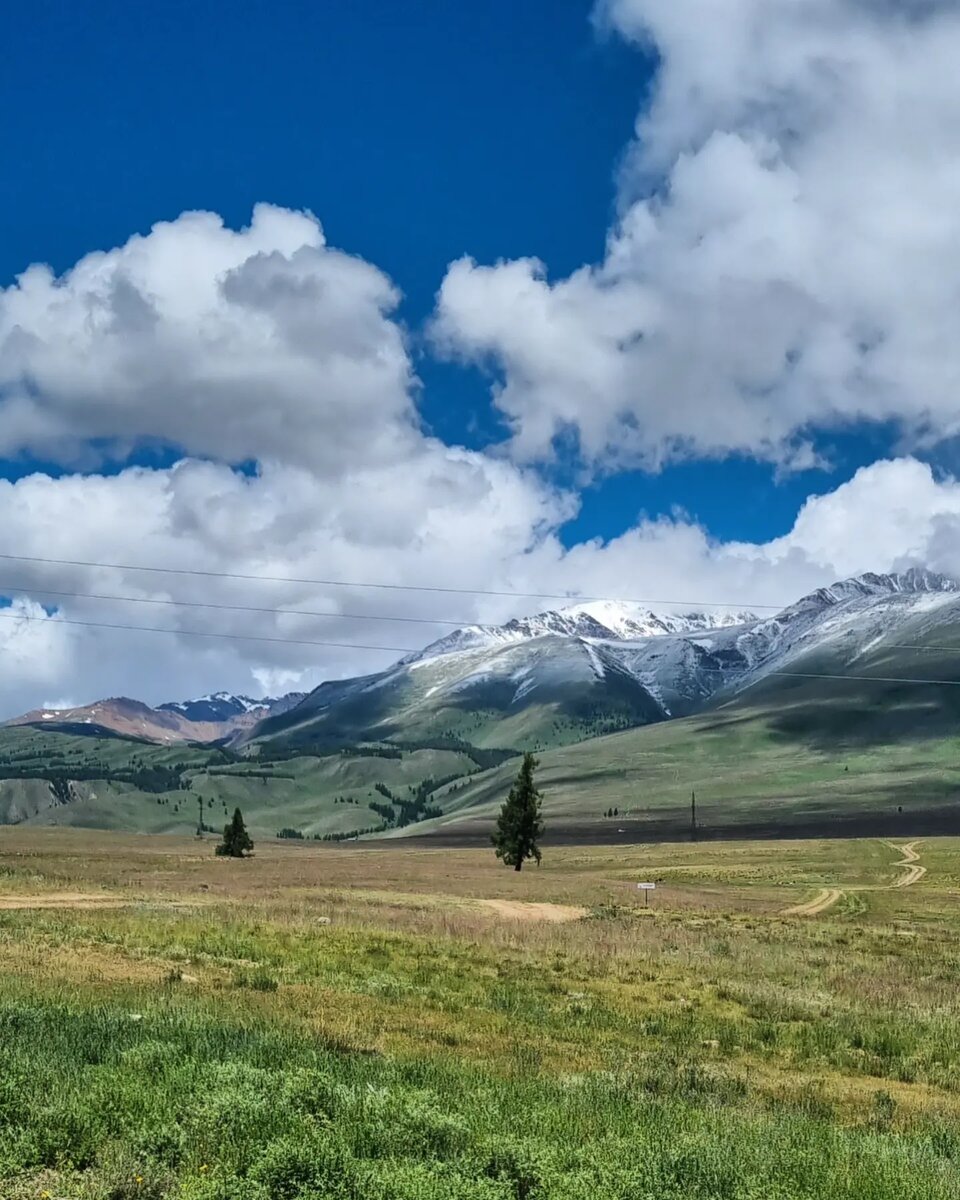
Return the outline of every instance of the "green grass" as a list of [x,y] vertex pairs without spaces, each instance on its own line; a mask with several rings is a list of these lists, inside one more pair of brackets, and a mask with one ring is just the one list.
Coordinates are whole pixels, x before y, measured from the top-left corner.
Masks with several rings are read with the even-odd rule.
[[24,1195],[50,1172],[59,1196],[225,1198],[249,1200],[317,1200],[328,1197],[394,1200],[634,1199],[679,1200],[798,1200],[802,1198],[932,1200],[956,1195],[960,1146],[954,1133],[934,1126],[895,1138],[885,1132],[890,1106],[880,1101],[872,1127],[838,1128],[818,1108],[815,1092],[778,1112],[737,1109],[738,1091],[694,1068],[602,1077],[545,1078],[537,1072],[535,1047],[516,1045],[514,1069],[501,1077],[475,1067],[363,1057],[326,1043],[255,1025],[247,1028],[210,1021],[163,1001],[140,1013],[6,995],[0,1008],[0,1174],[9,1195]]
[[[559,826],[591,822],[603,828],[603,813],[612,806],[620,810],[613,824],[635,832],[647,820],[672,820],[681,829],[689,820],[691,792],[696,792],[698,818],[705,828],[721,829],[753,822],[789,829],[791,824],[829,816],[883,813],[892,816],[900,806],[908,817],[950,803],[960,787],[960,733],[939,731],[928,737],[913,731],[877,744],[856,739],[823,740],[781,728],[789,710],[752,709],[738,705],[711,713],[618,733],[541,753],[538,782],[545,795],[545,814]],[[492,821],[510,785],[517,764],[509,763],[474,778],[461,790],[437,797],[448,815],[415,832],[455,827],[465,821]]]
[[[960,879],[960,842],[925,838],[917,847],[929,874],[913,887],[889,892],[898,855],[884,842],[749,843],[561,850],[518,878],[480,851],[275,849],[246,863],[223,863],[194,845],[22,829],[0,840],[0,894],[106,889],[141,904],[124,909],[0,911],[0,1195],[11,1200],[126,1200],[346,1200],[488,1200],[681,1200],[941,1200],[960,1188],[960,1035],[955,996],[960,944],[955,892]],[[473,895],[580,901],[589,914],[565,925],[506,924],[468,901]],[[778,911],[824,880],[863,898],[856,912],[839,905],[819,919],[786,919]],[[638,910],[623,882],[650,873],[663,881],[649,914]]]

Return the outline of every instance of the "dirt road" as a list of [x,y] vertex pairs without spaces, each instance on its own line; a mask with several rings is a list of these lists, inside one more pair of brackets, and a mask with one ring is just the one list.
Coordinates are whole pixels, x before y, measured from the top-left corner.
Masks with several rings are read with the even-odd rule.
[[526,922],[534,921],[558,923],[576,920],[586,915],[588,910],[582,907],[541,902],[527,902],[489,899],[476,902],[503,917]]
[[901,854],[901,859],[893,865],[899,868],[905,868],[903,874],[891,883],[884,885],[866,885],[852,886],[845,889],[835,888],[824,888],[811,900],[783,909],[780,915],[795,916],[811,916],[820,914],[838,902],[846,892],[889,890],[912,886],[925,876],[927,868],[919,863],[919,856],[916,850],[917,841],[898,846],[890,844],[891,848]]
[[175,908],[192,908],[207,901],[201,900],[186,901],[166,898],[126,897],[117,894],[69,892],[65,891],[28,894],[0,894],[0,911],[66,909],[104,909],[130,907],[147,904],[152,907]]
[[891,847],[898,850],[903,856],[900,862],[896,864],[899,868],[906,865],[907,869],[900,879],[890,886],[899,888],[913,885],[921,879],[927,872],[927,867],[918,864],[918,854],[914,848],[918,843],[914,842],[898,847]]
[[842,890],[835,888],[824,888],[811,900],[782,910],[782,915],[805,916],[817,915],[833,905],[843,896]]
[[48,909],[63,908],[79,909],[88,908],[122,907],[133,902],[113,895],[89,893],[60,892],[48,893],[0,895],[0,910]]

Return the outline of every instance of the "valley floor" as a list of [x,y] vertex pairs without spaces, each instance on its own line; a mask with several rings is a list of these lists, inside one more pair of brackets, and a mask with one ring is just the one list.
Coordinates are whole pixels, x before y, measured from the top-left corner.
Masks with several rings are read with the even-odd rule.
[[[490,851],[381,845],[266,844],[247,862],[215,859],[213,842],[21,827],[0,829],[0,1196],[74,1200],[319,1200],[325,1196],[388,1200],[619,1200],[760,1200],[953,1197],[960,1191],[960,839],[928,838],[557,847],[519,874],[499,865]],[[657,884],[645,911],[637,881]]]

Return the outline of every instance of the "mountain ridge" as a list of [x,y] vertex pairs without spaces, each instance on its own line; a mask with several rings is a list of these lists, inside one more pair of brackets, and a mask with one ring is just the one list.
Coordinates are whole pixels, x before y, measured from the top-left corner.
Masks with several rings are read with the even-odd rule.
[[[947,577],[921,571],[859,576],[813,591],[777,613],[736,624],[736,613],[708,619],[687,612],[673,630],[635,637],[636,610],[609,609],[516,621],[505,640],[421,657],[366,676],[323,683],[294,707],[259,721],[251,698],[217,693],[155,709],[124,697],[74,710],[34,713],[0,732],[0,820],[189,833],[200,797],[212,826],[238,804],[259,838],[292,828],[298,836],[343,838],[411,832],[489,838],[489,825],[516,772],[516,753],[532,748],[540,759],[551,830],[567,839],[631,840],[683,835],[691,788],[713,834],[775,836],[786,830],[870,829],[881,804],[887,833],[908,818],[935,832],[952,832],[957,821],[953,765],[960,718],[960,583]],[[181,709],[211,702],[242,710],[230,735],[199,744],[198,736],[224,728],[187,721]],[[621,829],[606,827],[602,813],[616,807],[628,818]],[[604,637],[591,637],[601,614]]]
[[704,609],[667,613],[629,601],[587,601],[510,620],[501,625],[466,625],[370,675],[321,683],[314,691],[260,699],[221,691],[193,699],[164,702],[154,708],[123,696],[69,709],[34,710],[4,724],[88,726],[159,742],[224,740],[250,754],[265,745],[348,745],[371,741],[423,741],[440,736],[476,743],[480,748],[539,747],[688,715],[734,696],[816,648],[843,663],[880,640],[899,623],[960,603],[960,580],[917,567],[884,574],[868,572],[816,589],[774,614],[761,617],[748,609],[719,612]]
[[[815,590],[777,613],[762,618],[751,612],[659,614],[629,602],[589,602],[510,621],[500,626],[465,626],[376,674],[321,684],[293,709],[242,736],[246,741],[296,744],[420,738],[440,730],[488,746],[542,747],[554,735],[572,741],[625,727],[692,714],[711,702],[732,696],[785,666],[818,642],[840,654],[857,649],[914,613],[960,602],[960,581],[915,567],[886,575],[867,573]],[[539,719],[520,720],[521,711],[540,705]],[[869,633],[858,642],[858,628]]]
[[258,722],[273,712],[284,712],[303,699],[304,693],[291,693],[284,696],[256,701],[222,692],[193,701],[169,702],[153,707],[130,697],[111,697],[81,706],[37,709],[1,723],[6,726],[35,725],[51,729],[79,727],[161,743],[194,742],[215,742],[254,728]]

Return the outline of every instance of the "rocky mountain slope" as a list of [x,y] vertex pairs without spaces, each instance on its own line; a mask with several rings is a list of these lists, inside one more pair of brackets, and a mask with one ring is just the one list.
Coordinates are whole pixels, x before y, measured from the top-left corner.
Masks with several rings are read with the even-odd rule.
[[[201,806],[205,825],[214,829],[238,803],[257,836],[345,837],[439,831],[445,836],[489,838],[489,825],[515,773],[517,749],[538,749],[551,836],[615,840],[683,835],[692,789],[710,836],[832,831],[839,820],[870,834],[876,812],[886,813],[882,836],[892,836],[909,817],[915,831],[956,832],[956,738],[960,723],[960,583],[925,571],[863,576],[816,591],[771,617],[653,614],[627,606],[580,606],[494,627],[471,627],[373,676],[324,684],[284,713],[285,697],[262,723],[250,698],[217,695],[150,708],[135,701],[113,700],[75,710],[35,713],[0,731],[0,823],[10,820],[191,834]],[[199,745],[232,721],[233,735]],[[189,720],[188,713],[226,721]],[[614,825],[602,815],[617,808]]]
[[4,723],[8,725],[35,725],[50,729],[93,734],[100,731],[161,743],[192,742],[213,742],[253,728],[271,714],[284,712],[304,699],[303,693],[292,693],[287,696],[256,701],[222,692],[196,700],[166,703],[153,708],[137,700],[124,697],[106,699],[81,707],[34,710]]
[[287,713],[267,719],[247,737],[258,746],[295,748],[374,740],[417,741],[446,734],[482,746],[541,748],[694,713],[789,669],[794,661],[817,650],[840,670],[849,670],[861,653],[910,624],[935,625],[960,611],[960,582],[927,571],[911,570],[900,574],[860,576],[814,592],[773,616],[655,613],[625,604],[579,605],[496,626],[471,626],[446,636],[380,674],[323,684]]
[[248,724],[242,718],[251,717],[254,721],[263,720],[267,715],[283,713],[293,707],[305,698],[306,692],[292,692],[280,697],[266,697],[259,700],[226,692],[217,692],[197,699],[163,703],[158,706],[158,711],[176,713],[193,723],[234,723],[234,728],[238,720],[244,725]]

